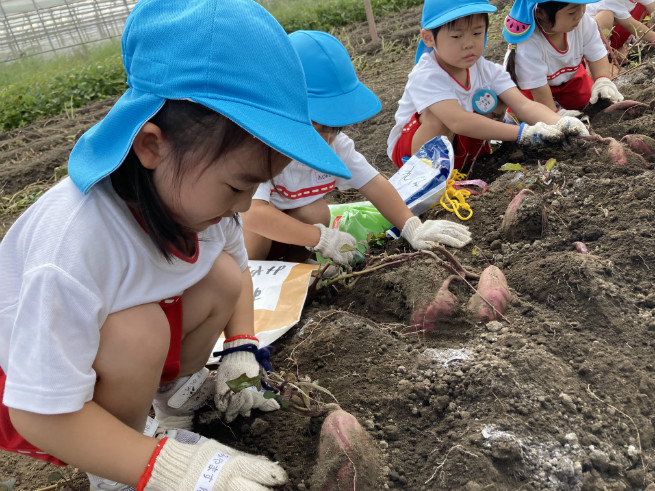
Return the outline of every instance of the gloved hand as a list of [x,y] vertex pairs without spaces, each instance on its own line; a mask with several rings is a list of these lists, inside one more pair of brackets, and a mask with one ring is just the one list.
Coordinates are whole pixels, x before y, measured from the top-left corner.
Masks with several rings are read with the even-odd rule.
[[[246,417],[250,415],[251,409],[258,409],[264,411],[271,411],[279,409],[279,404],[273,399],[265,399],[262,394],[253,387],[234,393],[226,383],[239,377],[244,373],[249,377],[256,377],[260,372],[260,365],[256,358],[254,353],[245,351],[237,351],[223,355],[216,372],[216,392],[214,399],[217,410],[224,415],[224,419],[228,423],[232,421],[239,415]],[[223,343],[223,350],[249,344],[259,347],[258,341],[247,339],[236,339],[238,340]]]
[[229,491],[259,491],[287,483],[287,474],[281,466],[262,456],[256,456],[241,452],[212,440],[202,438],[196,443],[182,443],[172,438],[163,438],[154,452],[137,488],[146,491],[191,491],[198,489]]
[[457,248],[461,248],[471,241],[471,235],[467,226],[446,220],[430,220],[422,223],[419,217],[414,216],[408,219],[402,229],[401,236],[407,240],[414,249],[418,250],[425,249],[429,249],[438,243]]
[[592,104],[598,103],[599,98],[607,99],[612,103],[621,102],[624,98],[612,80],[607,77],[599,77],[594,83],[591,90],[591,97],[589,102]]
[[564,117],[568,116],[577,118],[583,115],[584,114],[582,111],[576,110],[559,109],[556,113],[562,117]]
[[[312,247],[307,247],[307,249],[313,252],[317,251],[323,256],[331,259],[338,264],[347,265],[353,260],[354,254],[354,250],[357,246],[357,241],[351,234],[332,228],[328,228],[321,224],[315,224],[321,231],[320,239],[317,245]],[[353,250],[341,252],[341,248],[345,245],[351,246]]]
[[528,125],[525,123],[521,123],[518,136],[516,141],[520,144],[536,146],[549,142],[556,142],[562,140],[564,136],[561,130],[554,125],[549,125],[543,122],[539,122],[533,125]]
[[582,121],[576,118],[568,116],[564,116],[556,123],[556,127],[560,130],[566,135],[574,135],[572,136],[581,135],[585,136],[589,135],[589,131]]

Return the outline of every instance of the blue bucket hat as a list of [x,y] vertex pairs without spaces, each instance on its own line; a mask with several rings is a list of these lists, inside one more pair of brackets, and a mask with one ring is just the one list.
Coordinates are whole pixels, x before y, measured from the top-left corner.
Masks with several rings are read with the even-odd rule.
[[142,126],[159,111],[166,99],[190,100],[212,109],[225,116],[274,149],[319,171],[346,178],[352,177],[348,169],[312,126],[308,110],[306,86],[300,62],[282,27],[262,6],[252,0],[139,0],[128,17],[122,37],[122,55],[129,87],[103,119],[84,134],[73,148],[69,159],[68,172],[77,187],[85,193],[97,182],[114,171],[123,161],[130,149],[134,138]]
[[344,45],[335,37],[325,32],[317,31],[300,30],[289,34],[289,38],[300,59],[304,71],[308,94],[309,113],[312,120],[323,125],[336,127],[347,126],[370,118],[381,110],[381,103],[374,93],[359,81],[349,55]]
[[[506,41],[511,44],[517,44],[529,38],[535,30],[535,19],[534,14],[537,4],[544,2],[546,0],[517,0],[512,6],[509,14],[504,21],[502,33]],[[590,3],[594,3],[601,0],[569,0],[565,3],[585,4]]]
[[[433,29],[444,25],[459,18],[471,15],[485,13],[493,13],[497,11],[496,7],[490,4],[488,0],[467,0],[463,1],[451,0],[426,0],[423,5],[421,25],[421,29]],[[422,40],[421,40],[416,52],[415,63],[417,63],[426,48]]]

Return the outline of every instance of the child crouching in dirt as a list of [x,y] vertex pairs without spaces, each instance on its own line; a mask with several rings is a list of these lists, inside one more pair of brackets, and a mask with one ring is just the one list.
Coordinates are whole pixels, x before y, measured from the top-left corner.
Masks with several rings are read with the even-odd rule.
[[[244,214],[244,238],[250,259],[282,259],[300,262],[305,261],[314,250],[340,264],[349,264],[353,258],[356,241],[351,234],[328,227],[331,218],[329,208],[323,197],[335,187],[350,187],[358,189],[401,233],[414,249],[429,248],[434,241],[453,247],[462,247],[470,241],[471,237],[467,227],[447,220],[435,220],[423,222],[414,216],[394,187],[356,151],[353,140],[342,132],[341,128],[367,119],[379,112],[381,105],[375,94],[359,81],[346,48],[332,35],[318,31],[296,31],[288,36],[299,57],[304,69],[309,99],[310,116],[316,129],[348,167],[352,174],[350,179],[339,178],[329,173],[314,171],[296,161],[291,162],[279,175],[258,187],[250,210]],[[344,245],[352,246],[347,250],[343,250]]]
[[[488,26],[488,14],[497,10],[485,0],[467,0],[459,3],[448,0],[427,0],[423,5],[421,39],[417,53],[417,62],[409,76],[395,116],[396,123],[388,138],[388,155],[398,168],[426,142],[438,135],[444,135],[452,142],[455,150],[455,168],[459,168],[490,151],[488,140],[514,141],[526,145],[538,145],[561,140],[567,135],[589,134],[582,121],[570,117],[562,118],[543,105],[530,100],[521,94],[502,67],[483,58]],[[496,110],[497,101],[504,103],[524,122],[520,126],[508,124],[485,117]]]
[[652,16],[655,11],[655,0],[601,0],[587,5],[587,14],[593,17],[602,32],[610,32],[608,41],[611,48],[618,51],[622,56],[626,54],[625,44],[631,36],[649,43],[655,43],[655,33],[644,23],[644,19],[648,14],[651,18],[652,25]]
[[[600,99],[606,99],[613,103],[623,100],[623,96],[611,80],[611,65],[597,27],[592,18],[584,13],[587,0],[568,3],[555,1],[537,3],[533,0],[517,0],[513,5],[509,15],[505,20],[503,35],[511,45],[505,63],[509,73],[525,95],[561,114],[576,114],[588,104],[595,104]],[[592,76],[587,72],[586,63]]]
[[[277,175],[294,158],[321,172],[349,178],[349,171],[310,124],[302,68],[284,30],[263,7],[251,0],[140,0],[128,17],[122,39],[122,53],[130,87],[104,119],[83,135],[70,153],[68,177],[47,192],[16,221],[0,244],[0,395],[0,448],[57,464],[67,463],[88,472],[92,490],[182,490],[267,489],[287,482],[286,472],[277,463],[233,449],[178,427],[189,425],[193,409],[212,397],[227,422],[254,409],[275,410],[278,404],[250,390],[233,393],[225,383],[245,373],[255,377],[260,371],[257,339],[253,334],[253,291],[238,213],[248,210],[257,185]],[[225,353],[215,374],[209,377],[205,364],[220,334],[226,335]],[[145,425],[152,404],[160,427]]]

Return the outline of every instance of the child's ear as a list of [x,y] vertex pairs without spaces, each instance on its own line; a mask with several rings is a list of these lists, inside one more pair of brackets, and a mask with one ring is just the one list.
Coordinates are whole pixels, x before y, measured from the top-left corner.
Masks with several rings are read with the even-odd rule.
[[146,168],[153,171],[158,165],[163,154],[164,146],[164,139],[160,128],[154,124],[149,122],[144,124],[135,137],[132,146],[141,164]]
[[423,42],[427,47],[431,48],[435,47],[436,43],[435,37],[434,36],[431,30],[427,29],[421,29],[421,37],[423,41]]
[[544,26],[549,29],[553,27],[550,23],[550,22],[547,16],[544,11],[537,7],[534,11],[534,15],[535,21],[539,23],[542,27],[543,30]]

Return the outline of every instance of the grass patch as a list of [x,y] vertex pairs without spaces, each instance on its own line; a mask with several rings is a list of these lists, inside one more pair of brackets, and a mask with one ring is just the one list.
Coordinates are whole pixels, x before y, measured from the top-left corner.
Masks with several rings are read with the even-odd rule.
[[35,56],[0,65],[0,130],[5,131],[26,125],[36,120],[60,114],[86,105],[90,102],[123,93],[126,88],[126,77],[120,54],[120,42],[114,41],[53,56]]
[[[31,123],[37,120],[72,111],[93,101],[121,94],[127,89],[126,78],[120,53],[120,41],[118,39],[88,45],[56,54],[28,56],[16,61],[0,64],[0,131],[8,131]],[[363,0],[258,0],[289,33],[299,29],[330,31],[357,22],[366,21],[366,15]],[[396,12],[423,3],[419,0],[370,0],[376,18],[391,12]],[[367,64],[366,59],[359,62],[364,68]],[[385,49],[395,49],[392,45]]]

